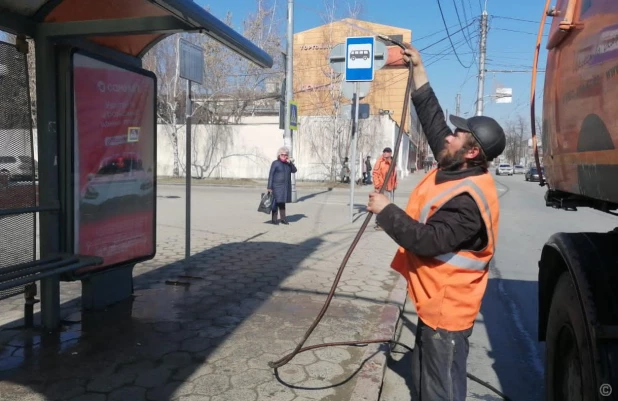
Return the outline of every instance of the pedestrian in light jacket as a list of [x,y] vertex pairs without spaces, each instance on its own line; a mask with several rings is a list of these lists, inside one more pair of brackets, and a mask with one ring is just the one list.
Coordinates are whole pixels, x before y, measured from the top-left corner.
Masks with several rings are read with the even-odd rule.
[[283,147],[277,151],[277,159],[272,162],[268,179],[267,190],[273,193],[274,198],[272,214],[272,224],[277,225],[279,221],[276,214],[279,213],[281,223],[287,225],[288,223],[286,215],[286,203],[292,202],[291,190],[291,174],[298,171],[289,155],[289,148]]

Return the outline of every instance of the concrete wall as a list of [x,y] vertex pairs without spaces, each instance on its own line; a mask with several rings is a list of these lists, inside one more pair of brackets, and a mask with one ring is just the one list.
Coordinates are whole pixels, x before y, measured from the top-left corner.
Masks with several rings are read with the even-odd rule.
[[[242,124],[236,125],[194,125],[192,138],[194,166],[191,175],[215,178],[262,178],[268,175],[271,162],[275,159],[276,152],[283,143],[282,132],[278,127],[278,117],[249,117],[244,119]],[[173,176],[174,156],[172,141],[173,130],[170,126],[158,125],[157,147],[158,157],[157,167],[159,176]],[[185,154],[185,126],[179,126],[177,132],[180,163],[182,176],[184,176]]]
[[[275,116],[245,117],[239,125],[216,126],[194,125],[192,139],[194,164],[191,175],[215,178],[232,178],[267,179],[271,163],[275,160],[277,151],[283,144],[283,130],[279,130],[279,118]],[[321,116],[304,116],[299,119],[300,123],[299,130],[294,133],[294,147],[293,154],[298,171],[296,180],[317,181],[329,180],[334,157],[334,169],[338,179],[343,157],[350,156],[349,138],[351,127],[350,119]],[[357,146],[357,178],[361,178],[363,162],[367,156],[371,157],[372,166],[385,147],[395,148],[395,142],[399,127],[389,115],[373,116],[360,122]],[[165,125],[158,125],[157,142],[157,167],[159,176],[173,176],[174,155],[172,144],[173,129]],[[410,140],[405,134],[399,151],[397,171],[401,178],[409,174],[408,157]],[[180,175],[184,177],[185,157],[185,127],[180,125],[177,129],[180,164]],[[345,138],[346,142],[335,144],[332,138]],[[34,131],[35,160],[37,155],[36,129]],[[334,136],[335,128],[340,131],[338,136]]]
[[[277,151],[283,144],[283,131],[279,129],[278,117],[245,117],[241,124],[223,126],[199,125],[193,126],[193,158],[197,161],[192,169],[192,175],[214,178],[236,178],[267,179],[270,165],[275,158]],[[300,117],[300,128],[294,134],[294,147],[293,154],[298,171],[296,176],[297,180],[319,181],[328,180],[331,173],[333,156],[335,160],[335,173],[339,173],[342,158],[349,155],[349,142],[338,144],[334,143],[333,138],[349,138],[350,120],[339,119],[335,122],[332,117]],[[367,120],[361,121],[357,147],[357,178],[362,177],[361,162],[367,155],[371,156],[372,165],[386,146],[393,148],[398,130],[397,124],[388,116],[373,116]],[[172,176],[174,156],[171,137],[172,130],[167,126],[159,125],[157,142],[158,160],[157,167],[159,176]],[[401,177],[407,175],[409,139],[405,135],[400,151],[398,171]],[[185,126],[180,126],[177,131],[181,173],[184,177],[185,143]],[[334,129],[343,131],[338,136],[334,136]]]

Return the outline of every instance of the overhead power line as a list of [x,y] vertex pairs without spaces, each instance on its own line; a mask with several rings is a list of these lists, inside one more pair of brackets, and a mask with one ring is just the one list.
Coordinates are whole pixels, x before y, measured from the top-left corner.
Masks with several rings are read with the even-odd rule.
[[[444,28],[440,30],[421,37],[419,38],[412,38],[414,42],[426,39],[431,37],[442,33],[446,31]],[[466,25],[469,27],[475,22],[476,18],[471,19],[473,20],[466,20],[465,22],[470,24]],[[449,29],[455,28],[460,24],[454,24],[450,26],[449,25]]]
[[[456,0],[451,0],[453,1],[453,5],[455,9],[456,15],[460,26],[462,30],[464,29],[463,24],[462,24],[458,8],[456,2]],[[466,32],[462,32],[462,34],[466,40],[467,43],[471,50],[473,50],[473,47],[471,43],[466,34]]]
[[[532,23],[538,24],[542,23],[540,21],[536,21],[518,18],[509,17],[503,16],[491,15],[491,17],[501,19],[511,20],[516,21]],[[545,24],[551,24],[551,22],[545,22]]]
[[[432,43],[433,44],[428,45],[421,49],[419,49],[419,52],[421,52],[451,38],[451,37],[460,32],[464,30],[462,29],[458,29],[460,30],[456,31],[449,35],[437,41]],[[464,29],[470,26],[474,23],[474,21],[465,27],[464,28]]]
[[[464,0],[460,0],[461,5],[463,10],[464,18],[467,22],[468,18],[468,14],[466,10],[466,5]],[[472,10],[471,0],[467,0],[470,8],[470,15],[474,15],[473,11]],[[466,30],[468,37],[472,36],[471,32],[470,32],[469,28]],[[473,52],[475,51],[472,47]]]
[[448,28],[446,22],[441,5],[440,0],[437,0],[438,5],[443,23],[447,32],[448,38],[451,44],[452,49],[456,56],[458,61],[463,68],[467,68],[470,66],[465,66],[459,57],[455,48],[452,41],[451,36],[448,31]]
[[[520,33],[525,34],[537,36],[539,34],[535,33],[518,30],[508,29],[504,28],[500,28],[492,27],[492,29],[496,30],[512,32],[516,33]],[[545,34],[541,36],[548,36]]]

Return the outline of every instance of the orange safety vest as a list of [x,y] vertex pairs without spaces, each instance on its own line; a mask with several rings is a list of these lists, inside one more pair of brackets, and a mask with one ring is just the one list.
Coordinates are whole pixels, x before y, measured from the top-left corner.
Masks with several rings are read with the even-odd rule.
[[[392,160],[390,161],[385,160],[383,156],[380,156],[376,162],[374,167],[372,176],[373,180],[373,183],[376,188],[380,188],[383,184],[385,179]],[[397,188],[397,172],[396,168],[395,168],[389,180],[385,189],[387,191],[392,191]]]
[[482,251],[462,250],[433,257],[425,257],[419,256],[400,247],[390,265],[407,279],[409,296],[414,301],[419,318],[434,330],[440,328],[451,331],[460,331],[472,327],[478,314],[487,284],[489,264],[494,255],[499,223],[499,200],[494,180],[490,174],[485,174],[437,184],[435,180],[438,168],[428,173],[411,194],[406,210],[407,214],[423,224],[449,200],[463,193],[468,193],[476,201],[487,229],[488,244]]

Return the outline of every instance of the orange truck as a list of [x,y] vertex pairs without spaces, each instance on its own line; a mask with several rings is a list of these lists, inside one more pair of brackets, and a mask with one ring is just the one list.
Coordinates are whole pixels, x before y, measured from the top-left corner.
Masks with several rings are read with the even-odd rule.
[[[547,0],[534,63],[536,67],[545,18],[552,19],[546,47],[548,51],[544,87],[541,141],[543,153],[542,160],[536,155],[537,166],[544,165],[544,172],[540,184],[546,187],[545,202],[548,207],[570,210],[592,208],[613,215],[618,215],[618,66],[618,0],[558,0],[550,10],[551,0]],[[538,317],[539,341],[545,342],[546,361],[545,376],[547,401],[582,400],[618,400],[618,228],[611,232],[556,233],[547,240],[540,255],[538,283],[539,294]],[[531,115],[534,122],[534,106],[535,70],[531,94]],[[538,153],[533,123],[533,146]]]

